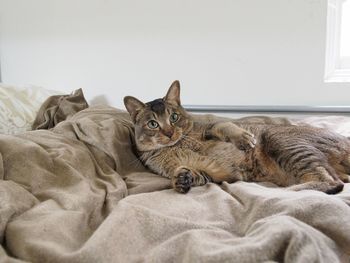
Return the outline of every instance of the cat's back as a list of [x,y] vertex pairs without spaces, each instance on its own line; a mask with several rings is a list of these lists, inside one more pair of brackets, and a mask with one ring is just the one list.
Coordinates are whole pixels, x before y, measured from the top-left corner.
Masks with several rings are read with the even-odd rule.
[[275,126],[265,126],[261,132],[261,136],[267,137],[271,139],[282,137],[288,140],[288,137],[290,140],[295,139],[299,139],[307,141],[314,143],[324,143],[333,144],[331,143],[350,145],[350,140],[346,137],[342,135],[325,128],[320,128],[307,125],[301,126],[292,125],[282,126]]
[[338,155],[350,153],[350,140],[346,137],[336,133],[328,129],[309,126],[300,126],[290,125],[288,126],[269,126],[264,128],[261,132],[259,138],[264,149],[270,153],[281,149],[290,150],[298,147],[315,148],[326,154]]

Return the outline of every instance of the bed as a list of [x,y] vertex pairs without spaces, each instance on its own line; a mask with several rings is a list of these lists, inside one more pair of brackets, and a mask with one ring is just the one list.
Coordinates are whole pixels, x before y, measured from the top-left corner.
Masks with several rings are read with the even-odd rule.
[[[201,187],[195,187],[186,195],[180,194],[171,189],[169,180],[152,173],[139,162],[133,150],[134,139],[132,125],[128,115],[125,111],[106,106],[88,107],[82,92],[69,95],[49,97],[38,112],[33,127],[37,130],[22,132],[15,135],[0,135],[0,262],[242,262],[349,262],[350,250],[350,184],[346,184],[342,192],[333,196],[311,190],[298,192],[288,191],[270,184],[261,184],[242,182],[218,185],[210,183]],[[306,122],[313,125],[328,127],[349,137],[350,133],[350,118],[337,116],[294,120],[294,124],[300,125]],[[289,121],[282,118],[257,117],[250,120],[269,122]],[[208,115],[197,118],[215,118]]]

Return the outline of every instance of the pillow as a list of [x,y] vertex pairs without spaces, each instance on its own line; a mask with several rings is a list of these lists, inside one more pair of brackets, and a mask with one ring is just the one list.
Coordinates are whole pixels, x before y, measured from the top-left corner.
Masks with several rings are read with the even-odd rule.
[[31,129],[33,123],[37,113],[39,109],[42,104],[49,96],[53,95],[62,94],[61,92],[53,91],[38,87],[18,87],[6,85],[0,83],[0,134],[15,134],[22,133]]

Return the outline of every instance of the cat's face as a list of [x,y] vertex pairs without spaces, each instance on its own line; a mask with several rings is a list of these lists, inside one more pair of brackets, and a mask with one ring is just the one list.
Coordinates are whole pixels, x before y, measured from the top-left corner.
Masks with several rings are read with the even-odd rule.
[[178,81],[174,81],[164,98],[155,100],[147,103],[143,103],[134,97],[128,96],[124,98],[124,103],[126,108],[130,114],[135,126],[135,135],[136,145],[139,151],[149,151],[174,145],[186,134],[191,130],[193,123],[191,118],[187,112],[181,107],[180,98],[180,85]]

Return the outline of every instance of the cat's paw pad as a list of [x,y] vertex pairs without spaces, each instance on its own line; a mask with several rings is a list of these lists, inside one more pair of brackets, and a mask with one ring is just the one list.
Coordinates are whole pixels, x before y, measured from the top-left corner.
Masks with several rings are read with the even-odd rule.
[[257,141],[256,140],[254,134],[251,133],[247,131],[243,131],[238,141],[236,141],[236,143],[237,147],[241,150],[247,151],[254,148],[256,144]]
[[193,182],[193,177],[191,171],[183,169],[183,170],[179,172],[175,178],[173,178],[173,186],[175,190],[181,193],[187,193],[191,188],[191,186]]

